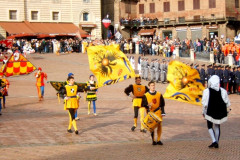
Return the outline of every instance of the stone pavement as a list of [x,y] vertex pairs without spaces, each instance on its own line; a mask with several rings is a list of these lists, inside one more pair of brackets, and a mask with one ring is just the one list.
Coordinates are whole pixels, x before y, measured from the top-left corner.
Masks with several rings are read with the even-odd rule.
[[[170,159],[186,160],[219,159],[223,160],[234,159],[232,160],[240,159],[240,109],[239,100],[240,96],[236,95],[230,95],[232,111],[227,122],[221,125],[221,137],[219,149],[208,149],[211,140],[207,130],[206,122],[201,115],[201,107],[166,99],[166,116],[163,122],[163,132],[162,136],[163,146],[151,146],[150,133],[141,133],[138,126],[135,132],[131,132],[130,128],[133,126],[133,112],[131,106],[131,99],[124,95],[123,91],[125,87],[134,82],[134,79],[127,80],[113,85],[104,87],[99,89],[97,105],[97,110],[98,116],[87,115],[87,103],[82,98],[80,102],[80,108],[78,112],[80,119],[77,123],[79,131],[79,135],[71,134],[66,132],[68,124],[68,112],[63,110],[63,101],[59,104],[56,96],[56,92],[47,82],[45,89],[45,98],[43,102],[38,102],[34,73],[29,75],[14,77],[9,77],[10,84],[9,95],[7,98],[7,108],[2,110],[3,115],[0,118],[0,160],[5,160],[18,159],[22,160],[69,159]],[[33,54],[27,58],[37,67],[42,67],[43,71],[47,73],[49,81],[65,81],[69,72],[74,72],[76,81],[81,82],[86,82],[90,73],[88,66],[87,54],[78,54],[72,53],[59,56],[52,54]],[[163,93],[168,84],[157,84],[157,90]],[[147,85],[147,81],[143,81],[143,84]]]

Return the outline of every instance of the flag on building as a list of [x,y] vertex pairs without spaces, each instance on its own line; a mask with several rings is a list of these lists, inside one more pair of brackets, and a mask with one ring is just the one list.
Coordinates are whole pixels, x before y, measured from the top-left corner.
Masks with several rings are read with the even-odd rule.
[[172,61],[169,63],[168,70],[167,79],[170,83],[168,86],[164,95],[165,98],[167,98],[183,102],[191,103],[192,104],[201,105],[202,93],[205,88],[199,80],[200,78],[198,71],[195,69],[193,69],[189,66],[178,61]]
[[135,77],[135,73],[131,66],[129,61],[127,57],[119,50],[119,45],[112,45],[108,46],[92,46],[88,48],[87,53],[88,53],[89,65],[90,69],[96,77],[98,81],[98,86],[101,87],[106,85],[110,85],[127,79],[130,78]]
[[15,52],[15,53],[11,55],[7,62],[2,66],[1,71],[7,77],[13,76],[16,75],[23,75],[28,74],[36,70],[36,67],[21,54],[17,52]]

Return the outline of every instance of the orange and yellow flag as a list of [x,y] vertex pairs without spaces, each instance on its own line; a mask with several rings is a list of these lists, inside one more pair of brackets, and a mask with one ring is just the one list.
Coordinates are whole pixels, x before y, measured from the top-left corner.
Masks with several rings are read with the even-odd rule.
[[23,55],[19,53],[15,53],[13,54],[12,54],[6,63],[2,66],[1,71],[7,77],[13,76],[16,75],[23,75],[28,74],[36,70],[36,67],[23,56]]
[[98,45],[99,46],[94,46],[88,47],[87,51],[88,55],[90,69],[96,77],[98,81],[98,86],[101,87],[106,85],[110,85],[127,79],[130,78],[135,77],[135,73],[131,66],[129,61],[125,54],[120,51],[119,49],[119,45],[102,46]]
[[164,95],[165,98],[167,98],[183,102],[191,103],[192,104],[201,105],[202,94],[204,89],[205,89],[201,82],[199,81],[200,77],[198,71],[183,63],[178,61],[171,61],[169,64],[167,78],[170,83],[168,86]]

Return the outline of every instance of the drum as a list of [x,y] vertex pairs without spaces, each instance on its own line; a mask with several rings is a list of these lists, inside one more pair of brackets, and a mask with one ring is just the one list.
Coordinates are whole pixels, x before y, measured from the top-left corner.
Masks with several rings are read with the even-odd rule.
[[163,120],[161,118],[157,116],[154,112],[149,112],[147,116],[146,116],[142,122],[142,123],[144,127],[145,128],[151,132],[153,132],[153,130],[157,127],[158,123],[159,123]]

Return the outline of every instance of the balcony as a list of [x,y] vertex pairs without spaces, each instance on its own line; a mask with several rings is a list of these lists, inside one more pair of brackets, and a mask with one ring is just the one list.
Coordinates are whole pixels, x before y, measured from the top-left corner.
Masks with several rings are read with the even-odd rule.
[[157,18],[153,19],[147,19],[149,18],[144,19],[141,23],[140,19],[132,19],[134,20],[126,19],[121,19],[120,22],[121,25],[127,27],[164,27],[173,26],[190,25],[194,25],[199,24],[203,25],[223,23],[227,21],[238,21],[237,19],[232,17],[215,18],[209,18],[200,17],[193,19],[185,19],[184,21],[174,20],[167,19],[167,18],[163,21],[159,21]]

